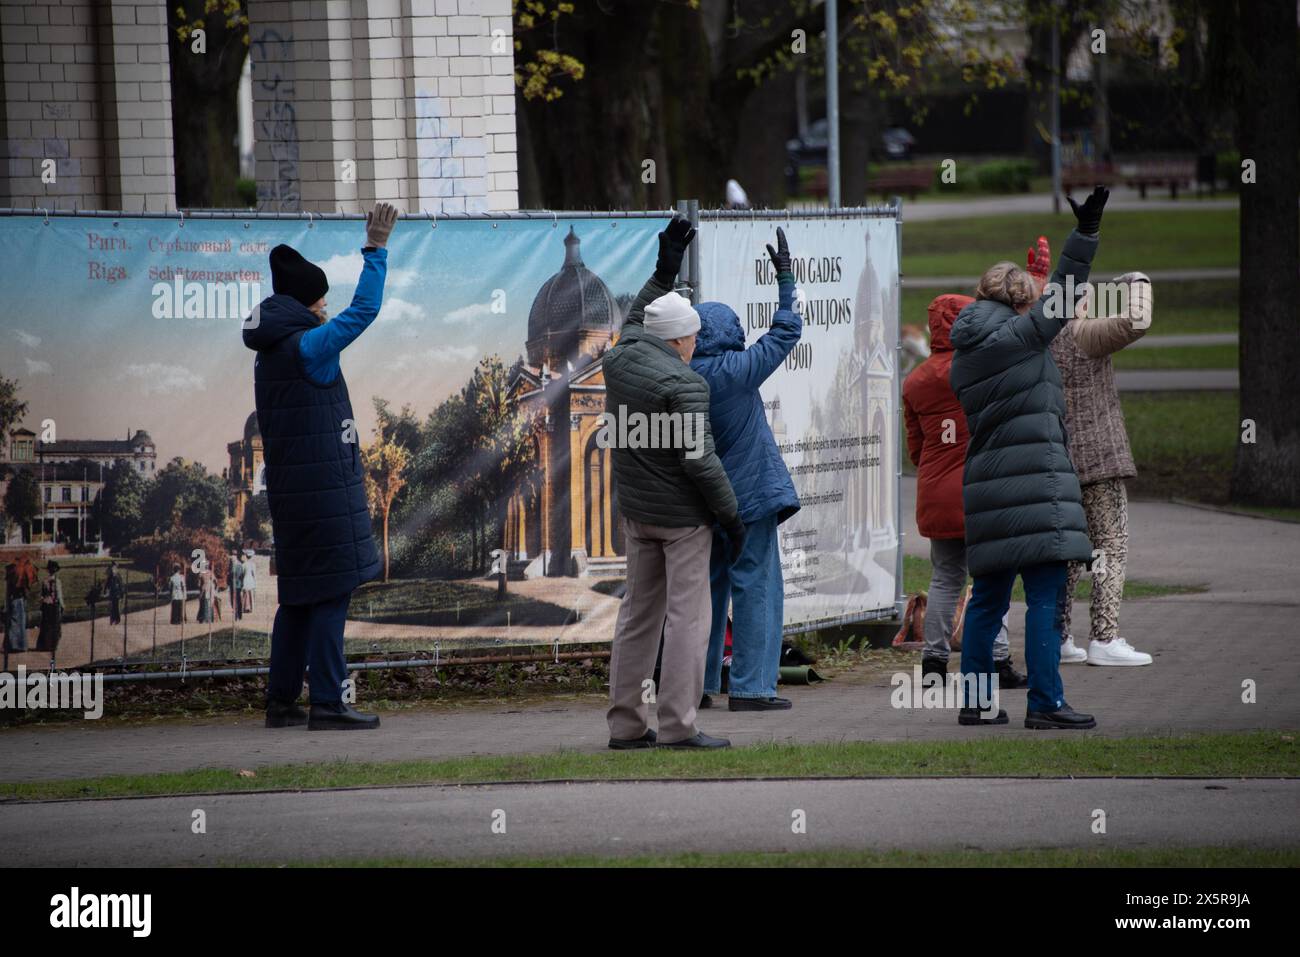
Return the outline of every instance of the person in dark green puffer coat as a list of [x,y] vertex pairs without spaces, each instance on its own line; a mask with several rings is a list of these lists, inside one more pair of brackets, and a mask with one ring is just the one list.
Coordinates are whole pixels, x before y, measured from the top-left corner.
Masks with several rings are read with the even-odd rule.
[[[968,566],[975,582],[966,615],[961,668],[969,706],[973,687],[997,688],[991,649],[1018,574],[1024,581],[1026,597],[1026,657],[1030,683],[1025,724],[1029,728],[1094,728],[1094,717],[1076,712],[1065,702],[1059,671],[1059,638],[1056,613],[1069,562],[1093,559],[1079,483],[1067,451],[1066,409],[1061,377],[1047,346],[1074,314],[1076,302],[1082,296],[1098,242],[1099,226],[1108,191],[1098,186],[1081,207],[1070,200],[1077,221],[1048,284],[1043,288],[1024,270],[1006,261],[993,266],[982,276],[974,302],[964,308],[950,330],[954,353],[949,379],[966,415],[970,436],[962,480]],[[964,707],[958,719],[961,724],[1007,723],[1005,712],[983,719],[975,707]]]

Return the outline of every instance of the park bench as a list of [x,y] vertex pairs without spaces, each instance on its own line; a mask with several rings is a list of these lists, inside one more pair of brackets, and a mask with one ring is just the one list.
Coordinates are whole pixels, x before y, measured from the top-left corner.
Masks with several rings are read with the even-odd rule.
[[918,192],[929,189],[934,181],[934,170],[929,167],[908,166],[910,167],[880,167],[869,176],[868,193],[878,193],[886,197],[895,193],[907,192],[909,199],[915,199]]
[[1137,188],[1141,198],[1145,199],[1148,187],[1168,186],[1171,199],[1176,199],[1179,188],[1193,182],[1196,177],[1196,164],[1193,159],[1183,158],[1146,158],[1124,163],[1120,165],[1120,177],[1126,185]]
[[1115,173],[1113,165],[1109,163],[1090,163],[1084,162],[1067,165],[1062,170],[1062,188],[1067,192],[1075,190],[1088,190],[1097,185],[1110,186],[1115,180]]

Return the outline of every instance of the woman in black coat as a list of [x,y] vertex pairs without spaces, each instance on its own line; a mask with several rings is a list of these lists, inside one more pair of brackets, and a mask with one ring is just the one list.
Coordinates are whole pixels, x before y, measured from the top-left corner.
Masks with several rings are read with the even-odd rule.
[[1006,712],[982,719],[997,681],[991,649],[1018,574],[1024,582],[1026,597],[1026,660],[1029,676],[1026,728],[1092,728],[1095,718],[1076,712],[1065,702],[1060,676],[1057,613],[1069,561],[1093,560],[1077,477],[1067,452],[1066,409],[1061,377],[1047,346],[1073,316],[1077,299],[1083,294],[1098,241],[1099,224],[1109,191],[1098,186],[1081,207],[1070,200],[1077,221],[1048,284],[1041,289],[1026,271],[1006,261],[990,268],[980,280],[976,301],[963,309],[952,327],[953,360],[949,379],[966,415],[970,436],[963,476],[963,495],[968,566],[975,583],[965,619],[961,668],[969,706],[972,688],[980,688],[981,708],[963,707],[958,721],[963,724],[1007,723]]

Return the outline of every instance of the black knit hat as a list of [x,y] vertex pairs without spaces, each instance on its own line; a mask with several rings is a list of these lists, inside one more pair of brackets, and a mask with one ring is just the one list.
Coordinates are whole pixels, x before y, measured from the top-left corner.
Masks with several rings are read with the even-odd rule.
[[328,281],[323,270],[308,261],[292,247],[282,244],[273,248],[269,256],[274,293],[290,296],[309,308],[325,295],[328,288]]

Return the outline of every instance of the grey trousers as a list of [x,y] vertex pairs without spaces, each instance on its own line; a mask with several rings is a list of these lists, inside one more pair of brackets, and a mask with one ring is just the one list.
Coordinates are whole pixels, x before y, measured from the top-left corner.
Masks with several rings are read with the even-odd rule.
[[[948,661],[955,612],[967,580],[966,546],[963,539],[931,539],[930,544],[932,575],[926,607],[923,657]],[[1007,622],[1006,614],[994,642],[993,655],[994,662],[1006,661],[1010,656]]]
[[[658,743],[671,743],[692,737],[699,732],[694,723],[702,694],[711,615],[709,574],[712,534],[710,526],[665,527],[624,519],[628,571],[626,589],[617,616],[610,663],[610,706],[607,715],[611,738],[634,739],[646,734],[650,701],[657,702]],[[663,640],[660,687],[653,687],[653,676],[662,630]]]

